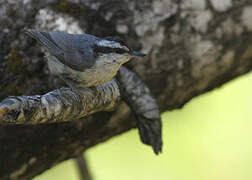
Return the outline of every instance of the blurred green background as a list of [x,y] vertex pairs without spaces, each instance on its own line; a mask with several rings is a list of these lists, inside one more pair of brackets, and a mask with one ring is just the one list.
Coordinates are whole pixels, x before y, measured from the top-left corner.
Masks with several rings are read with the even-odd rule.
[[[164,145],[162,154],[156,157],[151,149],[140,142],[137,131],[133,130],[120,136],[114,138],[87,151],[86,156],[89,163],[89,168],[92,175],[95,180],[136,180],[140,179],[147,180],[223,180],[252,180],[252,123],[251,119],[252,105],[252,75],[251,73],[234,80],[215,90],[195,98],[185,105],[182,109],[164,113],[162,116],[163,122],[163,137]],[[68,160],[36,177],[34,180],[78,180],[79,176],[75,164],[74,160]]]

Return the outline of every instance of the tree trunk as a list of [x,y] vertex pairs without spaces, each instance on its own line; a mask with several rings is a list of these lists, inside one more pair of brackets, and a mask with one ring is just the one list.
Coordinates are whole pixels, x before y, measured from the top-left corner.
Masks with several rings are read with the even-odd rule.
[[[42,94],[62,86],[62,82],[55,77],[50,75],[43,58],[43,53],[36,43],[22,33],[22,28],[36,28],[42,30],[56,30],[67,31],[71,33],[79,33],[86,32],[100,37],[117,35],[125,38],[133,48],[148,53],[147,57],[141,60],[133,60],[125,66],[138,74],[151,90],[157,100],[162,111],[180,108],[193,97],[217,87],[230,80],[251,70],[252,66],[252,1],[248,0],[233,1],[229,0],[222,1],[208,0],[197,1],[193,0],[141,0],[135,1],[123,0],[119,1],[113,0],[100,1],[68,0],[64,1],[54,0],[35,1],[27,0],[14,1],[4,0],[0,2],[0,100],[11,95],[27,95]],[[45,170],[62,161],[76,156],[88,148],[126,131],[136,126],[135,120],[125,103],[121,103],[114,112],[100,112],[86,118],[66,123],[35,125],[0,125],[0,179],[29,179],[41,173]]]

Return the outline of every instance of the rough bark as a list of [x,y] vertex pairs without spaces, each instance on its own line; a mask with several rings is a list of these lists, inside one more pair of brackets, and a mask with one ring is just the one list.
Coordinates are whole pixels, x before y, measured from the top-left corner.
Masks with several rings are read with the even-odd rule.
[[82,118],[97,112],[104,111],[110,111],[117,106],[120,99],[120,94],[118,86],[115,79],[108,82],[92,88],[82,87],[75,87],[75,91],[70,88],[63,88],[55,90],[44,95],[26,96],[11,96],[3,100],[0,104],[0,124],[19,124],[26,125],[33,124],[52,123],[67,122]]
[[110,81],[90,88],[81,86],[71,86],[71,88],[63,88],[55,90],[44,95],[26,96],[11,96],[0,102],[0,124],[11,124],[13,125],[18,124],[25,125],[30,124],[35,125],[45,123],[50,123],[69,122],[86,117],[97,112],[104,111],[110,111],[116,108],[121,98],[126,101],[127,104],[131,109],[137,120],[137,125],[142,142],[148,145],[151,145],[156,155],[162,151],[162,127],[160,110],[155,99],[148,88],[139,78],[136,74],[125,67],[122,66],[119,70],[118,75]]
[[[22,28],[37,28],[45,30],[54,30],[58,29],[70,32],[85,32],[99,36],[119,35],[126,38],[129,44],[135,49],[147,52],[148,56],[143,60],[133,60],[126,66],[138,74],[151,90],[157,99],[162,111],[181,107],[192,98],[199,94],[204,93],[238,76],[250,71],[252,67],[252,2],[248,0],[233,1],[229,0],[222,1],[210,0],[199,1],[195,0],[142,0],[134,1],[126,0],[118,1],[114,0],[98,1],[70,0],[64,1],[51,0],[39,1],[23,0],[17,1],[5,0],[0,2],[0,100],[12,95],[29,95],[42,94],[62,86],[61,81],[50,75],[43,60],[43,52],[35,45],[35,41],[31,40],[21,33]],[[23,125],[0,125],[0,179],[28,179],[35,176],[54,165],[66,159],[76,156],[84,150],[136,126],[136,123],[129,108],[122,102],[114,112],[101,112],[84,119],[69,123],[49,124],[29,126]],[[66,26],[58,26],[59,19],[63,19]]]

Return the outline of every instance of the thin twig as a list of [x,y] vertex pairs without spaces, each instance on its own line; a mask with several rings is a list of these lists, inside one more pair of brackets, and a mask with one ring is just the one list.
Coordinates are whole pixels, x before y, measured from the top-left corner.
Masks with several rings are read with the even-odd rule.
[[77,164],[80,176],[81,177],[80,180],[92,180],[92,178],[89,172],[90,172],[88,168],[87,161],[84,154],[80,154],[79,156],[75,158],[76,160],[76,164]]

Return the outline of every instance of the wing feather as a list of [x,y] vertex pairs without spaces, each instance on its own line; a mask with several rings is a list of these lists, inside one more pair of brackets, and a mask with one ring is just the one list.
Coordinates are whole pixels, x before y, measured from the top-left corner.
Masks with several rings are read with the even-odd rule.
[[94,56],[92,47],[97,38],[91,35],[85,34],[76,34],[76,35],[63,32],[41,32],[36,30],[30,29],[25,29],[24,32],[30,36],[38,41],[42,46],[46,47],[51,54],[52,55],[56,57],[60,62],[70,67],[75,70],[82,71],[86,69],[91,67],[94,63]]

